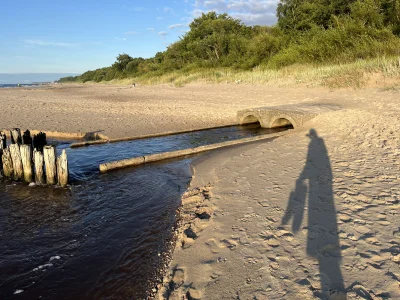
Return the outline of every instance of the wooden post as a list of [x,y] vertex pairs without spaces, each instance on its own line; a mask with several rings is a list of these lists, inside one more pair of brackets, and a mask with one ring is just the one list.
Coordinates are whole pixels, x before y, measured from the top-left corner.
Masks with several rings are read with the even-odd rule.
[[13,144],[9,146],[10,151],[13,165],[14,175],[14,179],[17,180],[22,179],[23,177],[23,169],[20,151],[19,145],[17,144]]
[[20,148],[23,170],[23,177],[25,182],[29,183],[33,181],[33,177],[32,160],[31,146],[29,145],[21,145]]
[[13,164],[11,155],[10,150],[9,148],[4,148],[6,149],[3,149],[2,161],[3,165],[3,170],[4,176],[9,178],[13,177]]
[[35,174],[35,180],[36,184],[42,185],[45,184],[44,174],[43,157],[43,153],[35,149],[34,152],[34,156]]
[[44,149],[44,158],[46,173],[46,178],[47,184],[53,185],[56,184],[57,177],[56,162],[56,150],[55,146],[45,146]]
[[21,132],[19,128],[15,128],[10,131],[10,135],[12,144],[22,144]]
[[7,142],[6,139],[6,135],[2,132],[0,130],[0,149],[6,149]]
[[66,151],[64,148],[62,151],[62,154],[58,157],[57,162],[57,169],[58,179],[58,183],[63,187],[67,186],[68,182],[68,164]]
[[34,149],[39,150],[37,151],[43,152],[43,148],[46,144],[47,146],[46,134],[42,132],[38,133],[40,134],[34,135],[33,140],[33,145]]
[[2,158],[3,150],[6,149],[6,135],[2,132],[0,130],[0,169],[2,169]]
[[23,144],[28,145],[32,145],[32,138],[29,130],[26,130],[23,134]]

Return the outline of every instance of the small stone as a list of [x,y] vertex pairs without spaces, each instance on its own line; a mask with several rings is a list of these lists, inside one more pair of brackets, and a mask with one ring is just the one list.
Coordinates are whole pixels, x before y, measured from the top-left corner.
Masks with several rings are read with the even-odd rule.
[[365,234],[370,233],[370,229],[368,227],[364,226],[355,226],[354,228],[358,233]]
[[274,262],[270,263],[270,268],[273,270],[278,270],[279,268],[279,264],[277,262]]
[[37,185],[33,182],[32,181],[29,185],[29,187],[33,187]]
[[277,240],[277,239],[273,237],[271,238],[266,241],[269,246],[274,247],[278,247],[280,244],[279,240]]
[[339,218],[341,221],[345,222],[349,222],[353,219],[349,216],[347,215],[340,215]]

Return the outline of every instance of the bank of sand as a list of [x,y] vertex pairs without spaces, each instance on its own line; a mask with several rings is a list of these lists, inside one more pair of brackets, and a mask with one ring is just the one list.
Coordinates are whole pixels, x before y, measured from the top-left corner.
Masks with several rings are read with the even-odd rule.
[[194,164],[194,176],[190,190],[184,195],[182,211],[183,222],[170,270],[158,297],[169,295],[169,299],[305,299],[320,298],[343,299],[345,295],[337,290],[347,290],[347,299],[400,299],[400,202],[400,135],[400,92],[371,88],[360,90],[331,90],[320,88],[259,86],[247,85],[197,85],[175,88],[166,85],[134,88],[111,86],[62,86],[33,90],[0,90],[1,115],[0,128],[15,127],[55,131],[101,132],[110,137],[116,137],[229,124],[234,122],[237,109],[261,106],[314,102],[340,104],[341,110],[320,115],[301,128],[275,140],[208,154]]

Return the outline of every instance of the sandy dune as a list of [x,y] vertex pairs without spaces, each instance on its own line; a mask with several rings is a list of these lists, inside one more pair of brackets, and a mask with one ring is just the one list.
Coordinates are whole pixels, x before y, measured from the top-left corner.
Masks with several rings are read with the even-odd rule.
[[235,123],[236,110],[251,107],[313,102],[320,103],[334,103],[342,106],[341,110],[320,115],[301,128],[275,140],[208,154],[195,163],[191,189],[183,198],[182,216],[183,222],[170,270],[158,298],[178,299],[400,299],[400,93],[373,88],[360,90],[331,90],[320,88],[256,86],[249,85],[196,85],[177,88],[165,85],[133,88],[110,86],[59,86],[51,89],[31,90],[0,90],[2,109],[0,116],[0,127],[16,127],[58,131],[100,132],[111,137],[116,137]]

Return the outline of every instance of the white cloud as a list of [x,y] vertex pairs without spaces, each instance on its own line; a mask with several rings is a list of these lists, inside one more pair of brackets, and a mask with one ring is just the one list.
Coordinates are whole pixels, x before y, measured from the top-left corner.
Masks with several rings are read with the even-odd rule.
[[116,37],[113,39],[121,41],[126,41],[127,39],[128,38],[124,38]]
[[163,20],[163,18],[162,17],[158,17],[155,19],[159,20]]
[[163,37],[164,37],[169,34],[167,33],[169,32],[164,31],[161,31],[157,33],[159,35]]
[[146,30],[151,31],[153,31],[154,33],[155,29],[156,28],[146,28]]
[[77,46],[78,44],[71,43],[57,42],[48,41],[38,40],[32,40],[28,39],[23,42],[28,46],[47,46],[64,47],[68,47]]
[[138,33],[135,31],[129,31],[124,33],[126,35],[134,35]]
[[171,30],[179,28],[185,27],[189,26],[186,24],[173,24],[167,27]]
[[277,20],[276,15],[276,7],[280,0],[195,0],[193,4],[194,8],[191,15],[195,18],[199,17],[202,13],[206,13],[210,11],[215,11],[218,13],[227,13],[233,17],[241,20],[248,25],[271,25],[275,24]]

